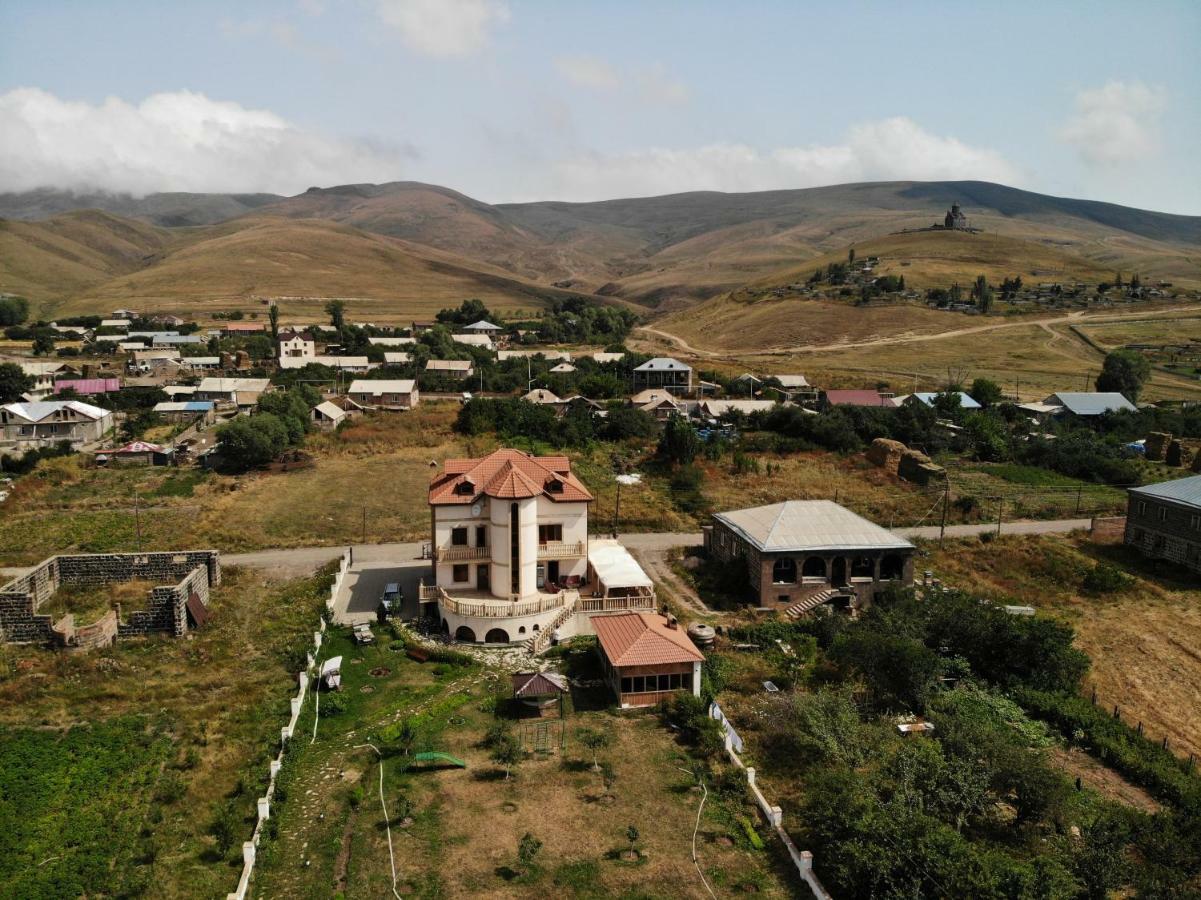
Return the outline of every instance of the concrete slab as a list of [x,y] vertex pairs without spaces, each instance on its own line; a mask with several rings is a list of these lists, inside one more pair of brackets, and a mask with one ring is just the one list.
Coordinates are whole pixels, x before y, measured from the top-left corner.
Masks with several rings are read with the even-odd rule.
[[375,620],[377,608],[386,584],[399,583],[404,599],[402,610],[409,615],[415,614],[418,585],[423,578],[427,585],[434,581],[431,561],[416,558],[420,548],[420,544],[402,545],[411,548],[411,554],[397,554],[394,559],[380,560],[377,552],[362,552],[368,548],[355,548],[355,560],[348,570],[334,603],[333,616],[334,623],[351,625]]

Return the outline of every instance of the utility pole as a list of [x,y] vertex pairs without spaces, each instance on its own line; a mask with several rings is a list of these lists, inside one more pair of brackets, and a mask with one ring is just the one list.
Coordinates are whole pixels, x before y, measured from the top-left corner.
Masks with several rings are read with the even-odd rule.
[[946,524],[949,502],[949,479],[946,479],[944,487],[944,493],[941,516],[939,544],[941,549],[944,545]]
[[1079,517],[1081,505],[1083,485],[1078,486],[1076,501],[1075,512],[1076,517]]
[[135,489],[134,494],[135,528],[136,530],[136,548],[140,552],[142,545],[142,537],[140,525],[139,496]]

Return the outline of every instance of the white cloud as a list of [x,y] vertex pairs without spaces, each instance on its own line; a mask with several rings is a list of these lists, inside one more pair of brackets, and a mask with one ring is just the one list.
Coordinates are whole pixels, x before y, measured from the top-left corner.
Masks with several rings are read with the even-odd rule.
[[405,160],[413,154],[401,148],[327,137],[300,129],[271,111],[248,109],[236,103],[211,100],[202,94],[187,91],[153,94],[135,106],[119,98],[109,98],[97,105],[63,100],[40,89],[22,88],[0,95],[0,190],[19,191],[37,188],[94,189],[137,194],[164,191],[296,193],[310,186],[357,182],[382,182],[400,178]]
[[1075,113],[1060,130],[1058,136],[1064,142],[1075,146],[1082,159],[1089,164],[1110,166],[1145,160],[1155,155],[1159,150],[1158,125],[1160,116],[1167,104],[1164,88],[1136,82],[1129,83],[1113,80],[1099,88],[1078,91],[1075,100]]
[[656,64],[635,74],[640,96],[648,102],[668,104],[676,104],[686,102],[689,97],[689,91],[684,83],[672,77],[662,64]]
[[425,55],[437,57],[458,57],[470,55],[486,45],[494,28],[509,21],[508,4],[502,0],[377,0],[378,15],[385,24],[398,30],[403,41],[412,49]]
[[556,68],[571,84],[598,90],[609,90],[619,88],[620,80],[615,70],[605,61],[596,57],[581,55],[558,57],[554,62]]
[[686,102],[690,92],[685,84],[672,76],[661,63],[635,69],[622,76],[615,67],[605,60],[592,55],[570,55],[556,58],[554,64],[559,73],[572,85],[598,91],[611,92],[624,89],[633,97],[646,103],[659,104],[676,104]]
[[874,180],[987,180],[1013,185],[1024,180],[1018,170],[994,151],[973,147],[953,138],[931,134],[908,118],[897,117],[852,127],[842,143],[778,148],[764,151],[742,143],[723,143],[688,149],[655,148],[623,155],[588,154],[554,164],[545,193],[558,199],[587,200],[650,195],[696,190],[749,191],[807,187]]

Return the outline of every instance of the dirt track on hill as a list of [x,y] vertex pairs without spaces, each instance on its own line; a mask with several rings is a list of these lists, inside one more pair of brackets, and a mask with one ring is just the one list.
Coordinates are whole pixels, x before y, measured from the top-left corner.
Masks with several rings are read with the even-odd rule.
[[[978,334],[1002,329],[1033,326],[1048,328],[1053,325],[1101,321],[1117,321],[1147,319],[1146,311],[1114,314],[1090,313],[1082,311],[1044,318],[1020,318],[932,333],[902,334],[855,341],[846,341],[823,344],[807,344],[784,347],[765,348],[740,354],[730,351],[709,351],[694,347],[678,336],[664,330],[648,326],[640,326],[635,330],[655,335],[675,344],[684,352],[711,359],[732,359],[742,355],[776,355],[829,352],[899,344],[934,341]],[[1184,310],[1195,310],[1195,307],[1177,306],[1156,311],[1161,314]]]

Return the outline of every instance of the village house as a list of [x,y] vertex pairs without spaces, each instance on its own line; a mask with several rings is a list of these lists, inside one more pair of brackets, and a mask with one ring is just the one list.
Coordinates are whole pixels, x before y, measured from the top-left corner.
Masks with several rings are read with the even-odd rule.
[[561,403],[562,399],[548,389],[540,388],[534,388],[520,398],[524,401],[541,405],[551,405]]
[[412,354],[407,352],[393,351],[385,351],[383,355],[385,365],[394,366],[408,365],[412,363]]
[[193,395],[194,400],[209,400],[221,403],[235,404],[239,406],[252,406],[257,403],[258,397],[269,389],[270,381],[266,378],[232,377],[214,377],[202,378]]
[[1124,538],[1126,544],[1137,549],[1145,558],[1166,560],[1181,565],[1194,572],[1201,572],[1201,475],[1128,489],[1128,506]]
[[667,391],[663,389],[646,389],[629,398],[628,403],[633,406],[653,416],[660,421],[665,421],[673,415],[682,414],[685,408]]
[[236,321],[229,321],[223,323],[220,329],[223,336],[246,335],[260,334],[266,332],[266,326],[260,323]]
[[299,332],[291,330],[287,330],[279,333],[279,358],[281,362],[285,359],[313,359],[316,355],[316,344],[312,335],[307,332]]
[[547,361],[571,361],[571,354],[567,352],[544,349],[527,349],[525,350],[497,350],[497,359],[501,362],[512,359],[543,357]]
[[[919,392],[911,394],[898,396],[893,399],[893,405],[899,407],[908,402],[919,402],[928,407],[934,407],[936,398],[940,396],[940,392]],[[958,400],[958,406],[965,410],[978,410],[982,408],[977,401],[965,392],[959,391],[955,392]]]
[[166,368],[178,368],[182,366],[180,350],[176,349],[134,349],[129,352],[129,359],[128,366],[133,370],[149,372]]
[[41,401],[10,403],[0,407],[0,437],[6,443],[21,449],[56,444],[64,440],[76,445],[97,441],[113,429],[114,419],[111,411],[76,400],[56,401]]
[[855,609],[870,605],[876,594],[891,585],[907,587],[912,583],[914,547],[910,542],[829,500],[785,502],[716,514],[704,531],[705,548],[712,558],[745,566],[749,583],[762,607],[789,608],[796,615],[828,602]]
[[[98,327],[102,330],[112,330],[122,332],[128,332],[129,326],[129,320],[117,318],[112,318],[108,319],[103,319]],[[166,324],[164,323],[155,323],[158,324]]]
[[470,325],[466,326],[464,330],[471,333],[483,335],[493,338],[501,332],[501,327],[486,320],[480,320]]
[[486,334],[469,333],[451,334],[452,341],[465,345],[477,347],[491,351],[494,347],[493,342],[490,336]]
[[35,383],[32,388],[22,395],[25,400],[39,400],[52,395],[55,391],[55,383],[57,379],[72,376],[76,376],[80,373],[75,368],[59,362],[42,362],[20,362],[19,365],[24,374],[33,378]]
[[704,657],[674,619],[660,614],[632,612],[597,618],[594,622],[606,681],[618,699],[619,706],[624,709],[654,706],[675,693],[685,691],[700,697],[701,673]]
[[368,356],[351,356],[317,355],[310,357],[280,357],[278,363],[280,369],[298,369],[311,364],[323,366],[340,371],[356,373],[367,373],[372,367]]
[[655,357],[635,368],[632,374],[632,389],[635,393],[644,389],[662,389],[674,394],[689,394],[692,390],[692,367],[672,358]]
[[1123,395],[1117,392],[1057,392],[1044,399],[1043,404],[1050,407],[1060,407],[1062,411],[1056,415],[1069,414],[1076,417],[1087,418],[1100,416],[1106,413],[1125,411],[1133,412],[1138,409]]
[[317,428],[324,431],[335,430],[339,424],[348,419],[348,413],[338,405],[330,401],[324,401],[311,409],[312,421]]
[[459,379],[471,378],[474,374],[473,363],[469,360],[439,360],[431,359],[426,362],[425,371],[430,374],[435,376]]
[[406,346],[416,343],[416,339],[412,337],[387,337],[373,336],[368,338],[368,343],[373,346],[394,347]]
[[654,609],[654,587],[624,547],[614,542],[602,542],[595,557],[590,550],[588,515],[593,496],[572,471],[569,460],[563,456],[537,457],[512,449],[501,449],[479,459],[448,459],[429,487],[435,584],[421,586],[419,598],[426,616],[440,621],[443,632],[461,641],[504,644],[530,641],[535,652],[545,647],[556,632],[562,637],[593,632],[592,618],[617,612]]
[[401,379],[391,380],[380,379],[376,380],[356,380],[351,383],[347,393],[350,399],[363,408],[394,411],[411,409],[419,403],[419,393],[415,380],[409,379]]
[[174,423],[188,423],[199,422],[205,424],[211,424],[214,420],[215,402],[203,400],[172,400],[158,403],[153,408],[154,412],[161,416],[166,421]]
[[117,309],[112,311],[111,315],[113,319],[134,320],[139,318],[139,314],[137,311],[126,309]]
[[597,351],[588,354],[596,363],[603,364],[620,362],[626,355],[622,352],[613,352]]
[[175,449],[149,442],[138,440],[126,444],[118,448],[98,451],[95,456],[95,460],[98,465],[123,466],[170,466],[174,461]]
[[220,356],[188,356],[186,357],[181,357],[179,361],[181,365],[196,371],[211,371],[219,369],[223,366]]
[[709,419],[717,419],[727,413],[739,413],[746,415],[757,412],[769,412],[778,405],[772,400],[742,400],[738,399],[726,400],[704,399],[697,404],[696,413],[699,417]]
[[111,377],[96,377],[94,378],[73,378],[56,380],[54,384],[54,394],[58,395],[69,390],[81,396],[94,396],[109,393],[115,393],[121,389],[121,383],[119,378]]

